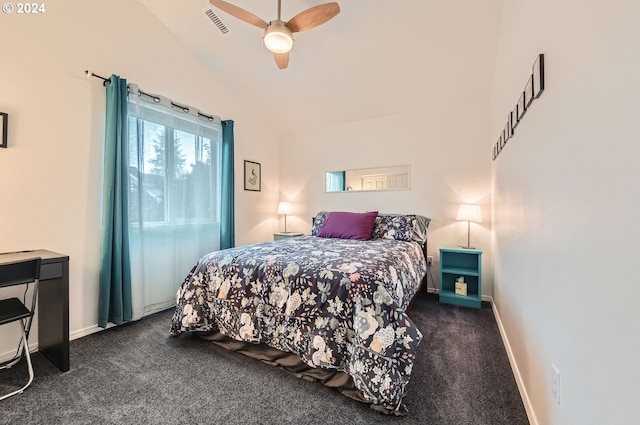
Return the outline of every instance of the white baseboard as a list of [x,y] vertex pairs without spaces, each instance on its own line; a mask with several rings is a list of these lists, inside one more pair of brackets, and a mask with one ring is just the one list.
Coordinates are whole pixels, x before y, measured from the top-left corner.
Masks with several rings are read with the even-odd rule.
[[529,420],[530,425],[539,425],[536,415],[525,387],[512,350],[511,348],[497,308],[492,297],[487,297],[491,303],[495,318],[503,341],[514,376]]
[[[92,326],[79,330],[69,333],[70,340],[74,340],[104,330],[96,324]],[[0,353],[0,363],[7,361],[13,358],[16,352],[16,350]],[[38,351],[38,341],[34,341],[29,343],[30,352],[33,353]],[[106,329],[116,326],[112,323],[109,323]]]
[[[10,360],[15,356],[17,350],[17,346],[16,349],[11,351],[3,352],[5,353],[0,353],[0,363],[2,363],[6,362]],[[39,344],[35,343],[30,345],[30,353],[32,353],[36,352],[38,348],[37,347],[38,345]]]
[[106,328],[100,328],[97,324],[86,328],[75,331],[70,333],[70,340],[73,340],[81,338],[103,330],[108,329],[117,325],[112,323],[108,323]]

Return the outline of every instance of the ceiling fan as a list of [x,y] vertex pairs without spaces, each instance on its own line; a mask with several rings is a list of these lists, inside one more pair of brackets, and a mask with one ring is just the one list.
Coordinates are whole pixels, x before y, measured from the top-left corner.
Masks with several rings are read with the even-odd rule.
[[327,3],[312,7],[299,13],[287,22],[281,20],[281,0],[278,0],[277,19],[273,20],[268,23],[262,19],[239,7],[222,0],[209,0],[212,5],[225,12],[241,20],[258,27],[264,29],[264,44],[274,55],[275,61],[279,69],[283,69],[287,68],[289,61],[289,52],[293,46],[293,33],[307,30],[323,24],[337,15],[340,11],[339,5],[335,2]]

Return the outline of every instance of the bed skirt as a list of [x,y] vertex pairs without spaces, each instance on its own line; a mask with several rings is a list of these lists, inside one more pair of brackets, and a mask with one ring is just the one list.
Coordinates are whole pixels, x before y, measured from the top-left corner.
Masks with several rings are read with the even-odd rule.
[[318,368],[314,368],[301,361],[295,354],[279,350],[262,343],[257,344],[233,339],[228,337],[217,331],[209,332],[194,332],[202,339],[207,340],[229,351],[234,351],[267,364],[280,367],[291,372],[298,378],[321,383],[328,387],[336,389],[346,396],[357,401],[369,404],[370,408],[384,414],[404,416],[409,412],[403,403],[400,409],[392,411],[370,403],[355,385],[351,376],[345,372],[336,370]]

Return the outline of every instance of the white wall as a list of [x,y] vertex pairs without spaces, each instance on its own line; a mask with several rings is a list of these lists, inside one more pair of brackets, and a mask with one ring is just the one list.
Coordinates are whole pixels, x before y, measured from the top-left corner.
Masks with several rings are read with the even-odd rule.
[[[281,147],[281,164],[288,164],[281,169],[282,198],[294,202],[294,213],[288,217],[288,230],[309,233],[311,218],[319,211],[327,210],[364,211],[376,210],[385,213],[417,213],[433,219],[429,229],[428,253],[436,258],[432,276],[438,281],[439,246],[467,244],[467,224],[455,221],[458,205],[462,201],[481,202],[485,213],[485,222],[471,225],[471,243],[485,249],[485,276],[484,294],[491,294],[490,262],[490,194],[490,161],[478,134],[484,134],[484,139],[488,138],[488,119],[471,127],[469,133],[460,138],[444,135],[440,138],[431,134],[443,131],[437,124],[422,126],[420,112],[386,117],[334,127],[317,129],[314,133],[289,139]],[[389,166],[410,163],[411,171],[411,186],[409,190],[393,191],[325,193],[325,171],[349,168],[363,168],[373,166]],[[455,124],[444,116],[442,127]],[[452,149],[450,145],[458,145],[459,149]],[[458,155],[462,149],[467,155]],[[478,161],[478,157],[484,157],[485,161]]]
[[[639,142],[640,88],[640,3],[634,0],[592,1],[514,0],[505,2],[491,106],[492,132],[485,149],[488,153],[526,81],[536,54],[546,54],[546,91],[535,100],[503,152],[493,164],[493,213],[495,272],[494,297],[520,377],[533,421],[540,424],[640,424],[636,398],[640,376],[637,316],[640,289],[637,284],[640,192]],[[560,405],[551,397],[551,364],[560,370]]]
[[[3,14],[0,18],[0,38],[5,41],[0,69],[0,111],[9,113],[9,148],[0,151],[0,252],[42,248],[70,255],[70,329],[73,337],[93,329],[96,325],[101,223],[101,184],[104,108],[104,89],[98,79],[86,79],[83,72],[86,68],[108,77],[112,72],[139,84],[143,90],[164,95],[235,122],[236,194],[237,245],[268,240],[277,224],[274,214],[278,196],[278,155],[276,138],[260,114],[260,106],[252,102],[243,102],[242,94],[229,88],[213,75],[146,10],[139,3],[123,0],[46,2],[47,11],[41,15]],[[263,192],[243,192],[242,159],[249,159],[263,163]],[[17,328],[13,333],[2,330],[0,334],[0,357],[11,349],[10,335],[17,335]],[[36,329],[32,341],[38,341]]]
[[[412,4],[413,13],[425,15],[424,28],[408,28],[410,35],[424,38],[423,48],[416,51],[377,49],[357,52],[357,63],[374,63],[384,60],[396,60],[396,72],[393,77],[371,86],[371,92],[365,100],[346,92],[332,101],[338,111],[342,103],[375,101],[392,112],[364,120],[329,126],[319,122],[316,128],[287,137],[281,144],[281,198],[293,201],[295,210],[288,220],[288,230],[309,232],[312,215],[323,210],[367,211],[372,210],[388,213],[416,213],[432,218],[429,233],[428,252],[435,257],[434,278],[438,281],[439,247],[445,245],[467,245],[467,223],[455,221],[459,202],[481,203],[483,211],[483,223],[471,225],[471,243],[484,250],[483,258],[484,295],[492,294],[492,273],[490,244],[491,212],[490,191],[491,157],[485,142],[491,136],[490,127],[489,99],[495,59],[502,1],[439,4],[435,14],[430,2]],[[411,189],[405,191],[325,193],[325,171],[401,165],[411,165]],[[419,80],[409,84],[404,80],[402,69],[418,67],[424,72]],[[353,59],[340,61],[345,74],[357,79],[352,73]],[[385,46],[402,46],[402,39],[408,35],[401,31],[394,42],[387,42]]]

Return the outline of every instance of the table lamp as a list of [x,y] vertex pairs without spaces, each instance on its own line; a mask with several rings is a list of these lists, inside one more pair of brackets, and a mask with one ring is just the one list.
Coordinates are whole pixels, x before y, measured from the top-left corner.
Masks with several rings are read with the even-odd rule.
[[481,223],[481,209],[479,205],[473,204],[460,204],[457,216],[458,221],[468,221],[468,239],[467,246],[461,248],[474,249],[470,245],[470,222],[474,222]]
[[292,210],[292,204],[291,202],[281,201],[280,203],[279,201],[278,209],[277,213],[280,215],[284,215],[285,229],[284,233],[288,233],[287,230],[286,220],[287,218],[287,214],[290,214]]

